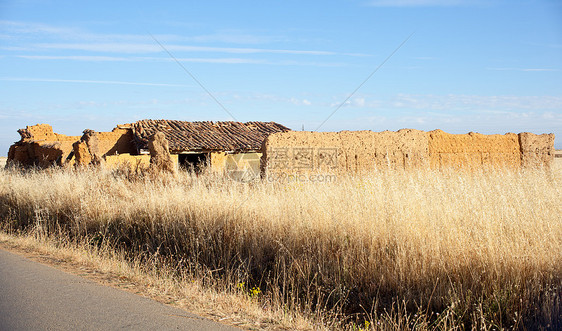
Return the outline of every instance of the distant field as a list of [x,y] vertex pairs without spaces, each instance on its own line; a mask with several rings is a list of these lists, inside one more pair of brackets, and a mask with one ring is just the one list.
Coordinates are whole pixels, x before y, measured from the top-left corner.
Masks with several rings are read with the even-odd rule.
[[3,168],[5,166],[7,159],[7,157],[0,157],[0,168]]

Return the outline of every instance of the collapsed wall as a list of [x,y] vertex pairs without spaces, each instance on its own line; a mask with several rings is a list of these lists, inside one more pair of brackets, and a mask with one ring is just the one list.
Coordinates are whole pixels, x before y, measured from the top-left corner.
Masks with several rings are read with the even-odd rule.
[[14,163],[26,166],[38,166],[44,168],[53,165],[62,165],[67,157],[73,152],[73,143],[81,138],[77,136],[70,136],[54,133],[52,127],[47,124],[39,124],[34,126],[28,126],[24,129],[17,130],[22,139],[11,146],[8,153],[8,164]]
[[134,138],[132,131],[128,126],[118,126],[110,132],[95,132],[91,130],[85,130],[83,136],[70,136],[54,133],[52,127],[47,124],[40,124],[17,130],[22,138],[10,147],[8,154],[8,163],[26,166],[36,166],[44,168],[54,165],[65,166],[77,163],[83,165],[93,163],[99,164],[106,156],[126,153],[133,154],[137,152],[133,142]]
[[389,131],[380,132],[364,131],[321,132],[302,132],[292,131],[272,134],[267,137],[262,146],[261,175],[280,174],[294,174],[315,172],[340,173],[347,172],[356,173],[367,172],[376,169],[403,169],[424,168],[439,169],[452,168],[474,170],[478,169],[499,168],[518,169],[522,167],[549,167],[554,160],[554,134],[537,135],[530,133],[495,135],[486,135],[472,132],[467,134],[451,134],[438,130],[428,132],[406,129],[395,132]]

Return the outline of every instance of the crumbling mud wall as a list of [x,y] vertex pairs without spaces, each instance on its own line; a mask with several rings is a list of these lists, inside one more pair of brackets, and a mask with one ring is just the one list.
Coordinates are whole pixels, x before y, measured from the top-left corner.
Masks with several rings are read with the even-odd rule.
[[554,141],[555,137],[554,134],[544,134],[538,135],[527,132],[523,132],[518,135],[521,154],[522,167],[549,167],[553,164],[556,152],[554,148]]
[[430,165],[432,169],[458,168],[475,170],[485,168],[506,168],[517,169],[521,167],[521,155],[518,135],[514,133],[487,135],[471,132],[467,134],[451,134],[438,130],[428,132],[429,152]]
[[88,165],[90,164],[98,166],[103,164],[107,156],[113,156],[121,154],[132,154],[136,153],[136,147],[134,143],[134,137],[132,131],[128,128],[118,127],[109,132],[96,132],[92,130],[85,130],[81,140],[73,144],[75,161],[77,165]]
[[408,129],[404,129],[396,132],[386,131],[381,132],[361,131],[346,131],[340,132],[341,146],[343,150],[342,156],[345,156],[345,167],[346,171],[357,172],[367,172],[376,169],[408,169],[426,166],[428,150],[427,135],[422,131]]
[[48,167],[53,165],[66,166],[74,164],[82,165],[91,164],[101,164],[106,156],[122,154],[136,154],[137,152],[132,131],[128,125],[119,126],[110,132],[95,132],[91,130],[85,130],[83,136],[70,136],[54,133],[52,127],[47,124],[39,124],[18,130],[22,139],[10,147],[8,155],[8,163],[29,166]]
[[66,159],[70,156],[73,151],[73,143],[81,138],[77,136],[70,136],[54,133],[52,127],[47,124],[39,124],[34,126],[28,126],[24,129],[17,130],[22,139],[11,146],[8,153],[8,164],[17,164],[25,166],[31,166],[46,167],[54,165],[63,165]]
[[395,132],[350,131],[334,132],[300,132],[294,131],[271,134],[264,142],[262,148],[261,170],[262,176],[271,174],[288,173],[292,174],[316,172],[333,173],[358,173],[367,172],[377,169],[407,169],[422,168],[440,169],[452,168],[470,170],[496,168],[520,169],[522,167],[550,167],[554,158],[554,134],[537,135],[528,133],[497,135],[485,135],[477,133],[459,134],[451,134],[438,130],[428,132],[406,129]]
[[106,156],[110,155],[125,154],[137,154],[137,149],[134,143],[134,135],[129,125],[125,125],[115,127],[111,132],[98,132],[98,147],[101,154]]
[[175,174],[177,171],[177,166],[174,162],[171,156],[169,149],[169,144],[164,133],[162,132],[156,132],[150,139],[148,145],[149,150],[150,154],[150,165],[149,169],[154,173],[170,173]]
[[324,172],[335,173],[344,172],[359,173],[372,171],[376,169],[407,169],[428,166],[428,145],[426,132],[416,130],[405,129],[397,132],[386,131],[382,132],[362,131],[320,132],[301,132],[293,131],[272,134],[265,140],[262,149],[263,156],[261,161],[262,173],[285,173]]
[[99,144],[98,133],[92,130],[85,130],[83,135],[80,140],[73,144],[73,148],[76,166],[83,166],[92,165],[99,166],[103,164],[104,160],[99,148]]

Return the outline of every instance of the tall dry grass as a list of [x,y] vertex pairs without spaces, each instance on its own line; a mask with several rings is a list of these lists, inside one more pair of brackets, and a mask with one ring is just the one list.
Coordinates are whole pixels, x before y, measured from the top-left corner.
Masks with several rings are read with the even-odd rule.
[[360,177],[340,177],[334,183],[240,183],[212,174],[196,176],[187,173],[159,179],[130,178],[116,172],[91,170],[81,171],[0,171],[0,211],[4,230],[49,233],[125,251],[131,257],[174,268],[177,275],[201,277],[214,286],[229,287],[233,291],[260,287],[256,297],[266,305],[304,312],[333,327],[343,327],[368,321],[375,328],[467,329],[561,327],[562,255],[562,168],[553,172],[537,171],[471,173],[419,171],[409,172],[382,172]]

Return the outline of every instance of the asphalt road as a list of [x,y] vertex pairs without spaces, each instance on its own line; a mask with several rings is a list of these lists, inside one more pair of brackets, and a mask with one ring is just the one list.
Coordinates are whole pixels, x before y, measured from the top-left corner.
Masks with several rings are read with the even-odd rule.
[[0,331],[17,330],[238,330],[186,312],[131,293],[98,284],[94,282],[50,267],[0,249]]

